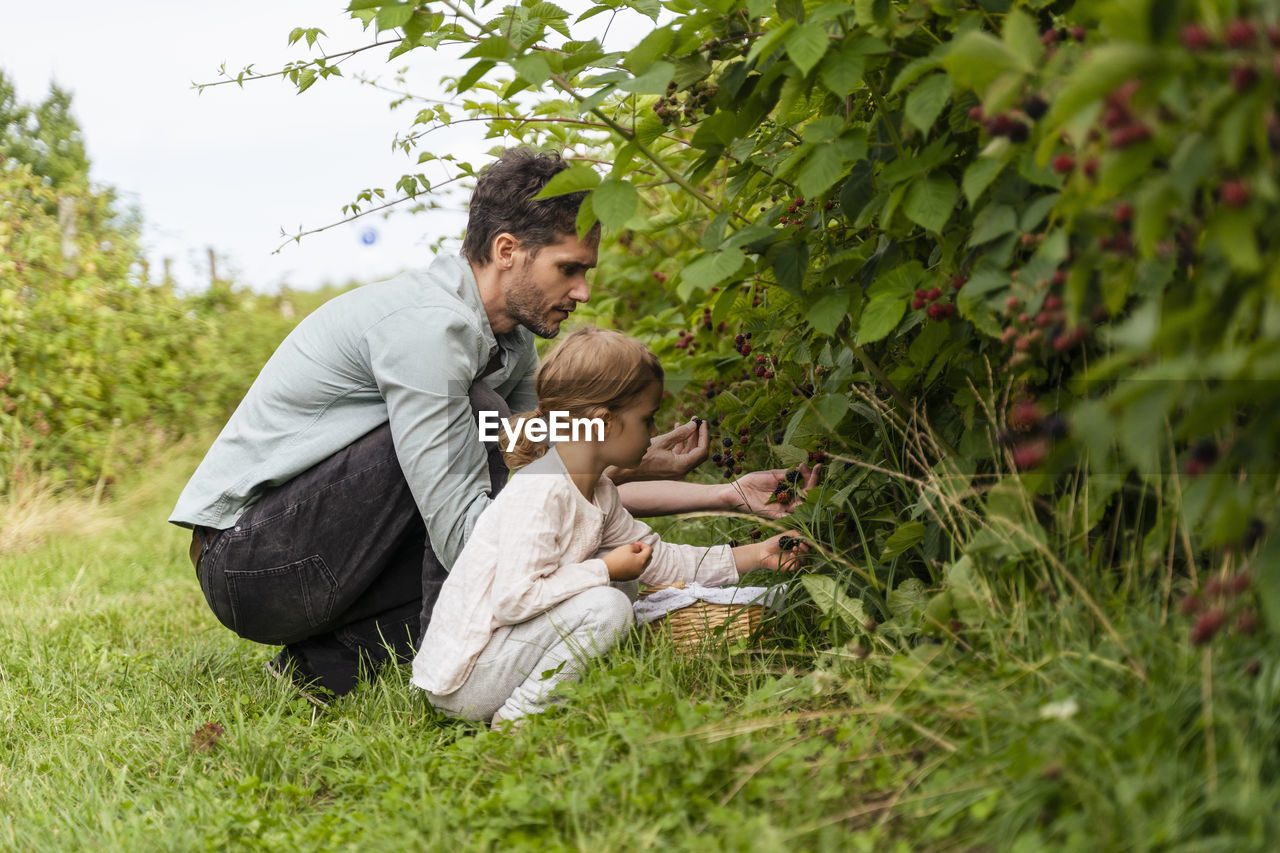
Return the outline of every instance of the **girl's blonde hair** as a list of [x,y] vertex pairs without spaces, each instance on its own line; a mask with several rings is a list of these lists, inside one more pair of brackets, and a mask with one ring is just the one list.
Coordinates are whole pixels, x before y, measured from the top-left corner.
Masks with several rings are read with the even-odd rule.
[[[571,418],[606,418],[629,405],[638,395],[655,384],[660,388],[664,377],[663,369],[657,357],[637,340],[614,330],[586,327],[571,333],[541,362],[535,380],[538,408],[515,417],[546,419],[551,411],[566,411]],[[546,453],[550,444],[530,441],[521,430],[511,451],[503,451],[506,464],[513,471],[528,464]]]

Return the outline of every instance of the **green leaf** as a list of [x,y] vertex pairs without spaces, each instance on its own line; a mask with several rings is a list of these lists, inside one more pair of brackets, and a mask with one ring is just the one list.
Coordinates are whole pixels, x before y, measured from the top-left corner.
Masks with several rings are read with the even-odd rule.
[[414,5],[409,3],[393,3],[382,6],[378,11],[375,19],[378,32],[402,26],[410,20],[414,11]]
[[908,621],[916,612],[923,613],[928,604],[928,596],[923,582],[916,578],[907,578],[897,588],[888,594],[886,604],[891,614],[895,617]]
[[592,189],[601,182],[599,174],[590,166],[583,164],[577,164],[563,170],[552,177],[544,187],[533,199],[537,200]]
[[796,179],[796,185],[805,198],[816,198],[836,183],[845,174],[845,162],[839,147],[829,144],[817,145],[806,161]]
[[835,430],[850,410],[850,402],[847,396],[840,394],[824,394],[814,401],[815,412],[824,429],[831,431]]
[[694,290],[705,291],[736,273],[746,261],[746,256],[740,249],[729,248],[721,251],[701,255],[681,271],[681,287],[690,294]]
[[966,169],[962,180],[963,190],[968,203],[972,207],[998,175],[1006,164],[1005,160],[993,158],[979,158],[970,164]]
[[865,609],[861,601],[848,596],[833,577],[822,575],[810,574],[802,577],[801,582],[817,607],[826,615],[841,620],[847,627],[856,632],[865,630],[864,626],[867,621]]
[[968,246],[978,246],[1017,229],[1017,219],[1015,210],[1008,205],[991,203],[984,208],[974,217],[972,233],[968,242]]
[[958,190],[953,181],[943,175],[936,174],[915,181],[907,195],[902,210],[910,220],[930,231],[939,233],[949,219],[958,197]]
[[936,74],[927,78],[907,95],[904,114],[907,120],[926,136],[951,96],[951,80],[946,74]]
[[793,63],[806,75],[812,70],[827,52],[830,42],[825,26],[813,22],[798,27],[786,38],[786,49]]
[[1034,67],[1008,49],[1006,45],[989,34],[977,31],[971,31],[953,41],[953,47],[943,59],[944,66],[956,84],[964,88],[982,90],[1001,74],[1010,71],[1028,74],[1034,72]]
[[639,194],[633,185],[626,181],[610,178],[600,182],[592,192],[594,200],[594,210],[602,225],[607,228],[617,228],[624,224],[635,212],[639,203]]
[[917,520],[899,525],[895,530],[886,540],[879,559],[884,562],[903,553],[920,542],[924,538],[925,525]]
[[865,71],[865,56],[853,51],[852,40],[845,39],[841,51],[829,53],[823,62],[819,77],[825,87],[836,95],[844,96],[854,91],[862,79]]
[[886,25],[889,21],[891,9],[890,0],[855,0],[854,5],[855,19],[860,26],[867,27],[878,25]]
[[821,334],[829,336],[833,335],[840,322],[848,316],[850,295],[846,290],[842,290],[825,293],[810,306],[806,315],[806,320],[809,325]]
[[1039,32],[1035,21],[1023,9],[1015,8],[1006,15],[1003,30],[1003,41],[1013,53],[1029,66],[1035,66],[1041,59],[1042,49]]
[[1040,197],[1029,203],[1024,210],[1020,218],[1019,227],[1023,232],[1031,232],[1036,230],[1056,205],[1059,198],[1059,193],[1051,193]]
[[1154,49],[1131,43],[1115,43],[1101,46],[1091,52],[1071,74],[1066,84],[1053,101],[1049,112],[1043,121],[1045,127],[1058,127],[1125,81],[1135,77],[1142,78],[1157,65],[1159,55]]
[[905,298],[892,294],[881,294],[869,300],[864,307],[859,318],[857,341],[860,345],[873,343],[886,337],[894,330],[905,313],[907,305]]
[[1257,235],[1259,228],[1247,211],[1222,210],[1216,214],[1210,224],[1209,231],[1211,237],[1222,251],[1233,269],[1245,273],[1259,272],[1262,265],[1258,248]]
[[643,74],[648,67],[654,63],[667,52],[671,45],[674,35],[671,29],[664,27],[655,30],[643,38],[626,56],[623,65],[637,75]]
[[624,91],[639,94],[664,94],[676,71],[675,64],[664,61],[654,62],[641,76],[619,83],[618,88]]
[[536,53],[517,58],[512,64],[520,78],[535,86],[540,86],[551,78],[551,69],[547,61],[541,54]]

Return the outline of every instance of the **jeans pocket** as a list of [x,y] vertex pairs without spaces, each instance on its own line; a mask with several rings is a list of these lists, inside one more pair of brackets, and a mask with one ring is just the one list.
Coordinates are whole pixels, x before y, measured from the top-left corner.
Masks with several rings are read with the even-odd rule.
[[322,558],[316,555],[285,565],[264,569],[242,570],[227,570],[225,574],[234,631],[242,637],[265,644],[283,644],[297,641],[316,633],[316,629],[329,622],[337,592],[337,581]]

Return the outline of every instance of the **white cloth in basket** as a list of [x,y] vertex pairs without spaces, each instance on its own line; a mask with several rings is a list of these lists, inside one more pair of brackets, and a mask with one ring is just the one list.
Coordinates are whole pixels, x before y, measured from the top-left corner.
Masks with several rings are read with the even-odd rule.
[[636,601],[633,605],[638,622],[648,623],[657,620],[674,611],[690,606],[698,601],[726,605],[771,604],[775,597],[785,590],[785,584],[774,587],[707,587],[697,583],[689,583],[683,588],[669,587],[655,591]]

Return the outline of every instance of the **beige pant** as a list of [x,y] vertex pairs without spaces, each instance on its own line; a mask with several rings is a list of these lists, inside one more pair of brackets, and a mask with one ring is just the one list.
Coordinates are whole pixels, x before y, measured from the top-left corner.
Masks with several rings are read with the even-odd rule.
[[451,714],[473,720],[490,720],[496,713],[505,721],[544,711],[557,700],[551,694],[559,684],[580,679],[584,663],[607,652],[634,623],[632,585],[601,586],[584,591],[540,615],[519,624],[499,628],[482,651],[466,681],[460,688],[446,695],[425,692],[432,705]]

